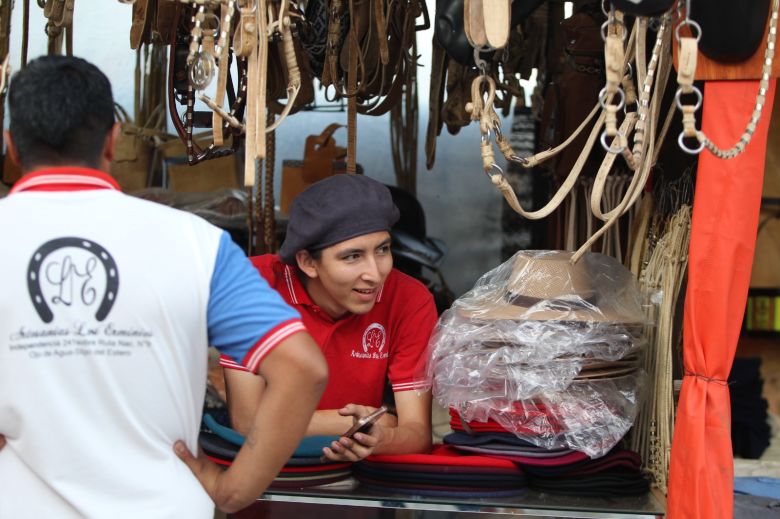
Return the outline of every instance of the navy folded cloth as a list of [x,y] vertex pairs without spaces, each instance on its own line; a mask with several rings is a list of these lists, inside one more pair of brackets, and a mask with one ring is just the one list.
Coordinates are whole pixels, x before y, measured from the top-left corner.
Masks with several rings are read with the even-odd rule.
[[641,473],[624,473],[614,472],[594,475],[565,477],[547,478],[529,477],[529,488],[553,494],[589,497],[613,497],[642,495],[648,492],[650,487],[649,482]]
[[224,439],[213,433],[201,431],[199,435],[199,443],[201,447],[206,453],[224,460],[233,460],[239,451],[240,447]]
[[641,458],[637,453],[623,449],[617,448],[600,458],[583,460],[569,464],[557,466],[542,466],[521,464],[522,468],[527,474],[539,477],[553,477],[572,476],[592,474],[615,468],[621,468],[637,472],[641,469]]

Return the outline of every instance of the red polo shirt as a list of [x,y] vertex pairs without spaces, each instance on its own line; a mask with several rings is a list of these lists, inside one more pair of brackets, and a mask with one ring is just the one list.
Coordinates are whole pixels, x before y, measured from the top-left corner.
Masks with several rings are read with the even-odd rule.
[[[376,407],[381,406],[385,380],[389,379],[394,392],[413,390],[419,361],[424,360],[430,335],[437,320],[437,314],[432,296],[422,283],[395,269],[389,274],[371,311],[362,315],[349,314],[337,320],[333,319],[312,302],[297,275],[295,268],[284,264],[275,254],[249,258],[272,288],[276,289],[289,304],[299,311],[306,328],[320,347],[327,361],[329,369],[329,382],[317,409],[338,409],[350,403]],[[224,356],[220,362],[226,368],[245,369]]]

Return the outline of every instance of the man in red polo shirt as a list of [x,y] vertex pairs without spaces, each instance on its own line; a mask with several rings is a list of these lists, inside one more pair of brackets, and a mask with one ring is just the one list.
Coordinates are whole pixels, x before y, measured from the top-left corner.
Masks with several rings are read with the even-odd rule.
[[[430,392],[415,391],[415,368],[426,353],[428,340],[437,319],[434,301],[426,287],[416,280],[392,268],[389,229],[400,217],[387,186],[361,175],[336,175],[313,185],[299,195],[293,203],[286,238],[279,255],[266,255],[252,258],[252,262],[266,280],[301,314],[304,324],[322,350],[330,371],[329,383],[307,430],[307,435],[340,435],[349,429],[355,419],[366,415],[381,405],[385,383],[390,379],[398,416],[386,415],[367,433],[357,433],[352,440],[343,436],[324,449],[325,456],[333,460],[357,461],[372,453],[395,454],[425,452],[431,445]],[[242,367],[223,356],[222,364],[226,369],[228,402],[234,427],[241,432],[247,429],[257,403],[246,399],[230,398],[233,393],[261,395],[263,378],[242,371]]]

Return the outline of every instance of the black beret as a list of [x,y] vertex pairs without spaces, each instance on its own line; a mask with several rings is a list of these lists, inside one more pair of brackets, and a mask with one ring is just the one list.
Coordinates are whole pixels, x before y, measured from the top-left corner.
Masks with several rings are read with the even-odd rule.
[[388,188],[379,182],[363,175],[337,174],[312,185],[299,194],[292,203],[285,240],[280,249],[279,254],[283,262],[294,265],[296,253],[301,250],[319,250],[355,237],[380,231],[388,231],[398,220],[400,215]]

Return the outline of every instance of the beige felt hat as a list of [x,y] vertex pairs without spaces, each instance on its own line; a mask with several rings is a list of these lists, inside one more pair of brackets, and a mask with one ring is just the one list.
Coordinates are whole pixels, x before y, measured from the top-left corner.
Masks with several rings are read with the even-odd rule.
[[496,278],[496,285],[474,297],[463,300],[458,306],[461,315],[475,321],[511,320],[518,321],[549,321],[614,323],[619,324],[643,322],[643,316],[638,305],[620,305],[621,301],[626,292],[626,284],[634,282],[628,270],[619,276],[609,275],[611,271],[605,268],[605,264],[615,260],[599,254],[586,254],[578,263],[571,264],[572,252],[560,251],[524,251],[515,255],[511,264],[507,266],[508,277],[503,284]]

